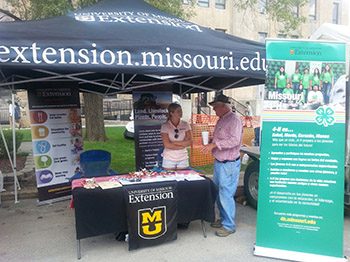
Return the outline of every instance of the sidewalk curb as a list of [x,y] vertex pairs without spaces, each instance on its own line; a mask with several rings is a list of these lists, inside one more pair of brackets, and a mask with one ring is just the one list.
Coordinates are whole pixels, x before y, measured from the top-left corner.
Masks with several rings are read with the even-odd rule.
[[[18,178],[21,189],[17,191],[19,200],[24,199],[33,199],[38,198],[38,193],[36,185],[32,185],[35,180],[34,157],[32,152],[29,152],[28,156],[27,156],[24,168],[16,172],[17,178]],[[6,191],[1,192],[1,199],[5,201],[6,200],[13,200],[15,195],[14,188],[13,183],[14,185],[14,173],[9,173],[3,174],[4,180],[4,184],[11,184],[6,187]]]
[[[30,153],[29,153],[26,160],[24,168],[16,172],[17,177],[19,177],[23,176],[27,173],[34,171],[34,158],[32,154]],[[9,173],[3,174],[5,180],[5,178],[13,177],[14,175],[13,171],[12,173]]]

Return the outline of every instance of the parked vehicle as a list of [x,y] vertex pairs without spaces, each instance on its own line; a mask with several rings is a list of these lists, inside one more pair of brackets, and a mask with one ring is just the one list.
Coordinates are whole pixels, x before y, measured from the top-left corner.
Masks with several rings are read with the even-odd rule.
[[133,112],[132,110],[130,117],[129,116],[130,121],[127,124],[125,128],[124,134],[124,138],[127,139],[134,139],[134,123]]

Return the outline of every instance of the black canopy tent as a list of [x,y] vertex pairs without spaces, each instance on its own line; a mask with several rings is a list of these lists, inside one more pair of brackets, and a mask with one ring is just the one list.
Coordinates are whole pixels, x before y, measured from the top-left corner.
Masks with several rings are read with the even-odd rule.
[[[61,16],[44,20],[7,22],[0,23],[0,89],[8,88],[12,90],[12,106],[14,102],[14,89],[27,89],[43,81],[50,88],[50,82],[62,82],[68,85],[73,82],[79,86],[80,91],[107,95],[111,94],[130,93],[134,90],[152,86],[171,85],[174,93],[181,94],[221,90],[264,83],[266,66],[265,59],[265,46],[261,43],[255,42],[211,30],[183,20],[157,9],[141,0],[104,0],[90,7]],[[17,202],[16,160],[14,155],[15,202]]]
[[264,44],[247,40],[205,28],[178,18],[157,9],[142,0],[105,0],[87,8],[54,18],[33,21],[0,23],[0,87],[28,88],[37,82],[60,81],[73,81],[79,84],[80,90],[105,94],[127,93],[146,86],[153,86],[165,83],[172,84],[174,93],[213,91],[264,83],[265,77],[265,49]]

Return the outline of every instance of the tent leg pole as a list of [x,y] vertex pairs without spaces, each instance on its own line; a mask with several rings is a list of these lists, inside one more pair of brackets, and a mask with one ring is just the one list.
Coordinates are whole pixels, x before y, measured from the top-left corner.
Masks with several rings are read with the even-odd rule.
[[17,186],[18,182],[16,168],[16,147],[15,128],[15,103],[14,105],[15,95],[14,90],[12,85],[12,93],[11,91],[12,99],[12,127],[13,145],[13,164],[14,182],[14,187],[15,199],[15,203],[18,203],[17,194]]
[[14,94],[14,90],[12,90],[12,126],[13,144],[13,162],[14,180],[14,187],[15,199],[15,203],[19,203],[18,199],[18,195],[17,191],[19,182],[18,184],[16,165],[16,147],[15,128],[15,115]]
[[80,239],[78,239],[77,242],[77,259],[80,260],[81,258],[81,250]]
[[206,228],[205,224],[203,220],[201,220],[203,235],[205,239],[207,236],[206,232]]
[[[0,125],[0,131],[1,135],[6,151],[7,154],[13,171],[15,173],[14,169],[15,169],[13,162],[11,158],[11,157],[6,141],[5,136],[4,136],[1,124]],[[14,179],[16,180],[17,184],[17,186],[18,190],[22,190],[21,189],[17,176],[16,175]]]

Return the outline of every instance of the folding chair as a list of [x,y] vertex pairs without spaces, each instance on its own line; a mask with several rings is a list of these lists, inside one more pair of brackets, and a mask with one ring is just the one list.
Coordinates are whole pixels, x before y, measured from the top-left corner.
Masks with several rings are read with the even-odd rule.
[[104,176],[113,175],[117,175],[114,171],[110,169],[111,157],[111,153],[107,151],[101,150],[90,150],[83,152],[80,156],[80,165],[81,169],[73,176],[69,180],[71,181],[82,177],[87,178]]

